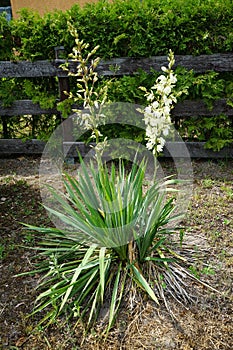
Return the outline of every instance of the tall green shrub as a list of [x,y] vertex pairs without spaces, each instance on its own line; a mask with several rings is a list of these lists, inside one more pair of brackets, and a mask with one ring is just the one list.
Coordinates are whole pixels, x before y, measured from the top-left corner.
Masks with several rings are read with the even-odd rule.
[[64,45],[69,53],[72,48],[72,39],[67,30],[67,19],[71,20],[77,29],[81,38],[93,47],[100,45],[100,56],[105,58],[127,56],[138,56],[147,57],[153,55],[166,55],[170,48],[177,54],[207,54],[219,52],[231,52],[233,45],[233,6],[230,0],[225,1],[221,0],[217,1],[209,0],[204,2],[197,0],[186,1],[182,0],[171,1],[167,0],[116,0],[112,2],[100,1],[95,4],[88,4],[82,8],[76,5],[66,12],[58,11],[52,12],[41,17],[37,14],[29,11],[23,10],[19,19],[12,21],[11,26],[12,34],[19,39],[16,44],[22,58],[31,59],[54,58],[53,46]]
[[[233,44],[233,6],[231,0],[208,0],[204,1],[196,0],[125,0],[116,0],[112,2],[103,1],[93,4],[88,4],[82,8],[77,4],[67,11],[57,11],[48,13],[42,17],[37,13],[23,9],[20,18],[7,23],[5,16],[0,16],[0,60],[27,60],[54,59],[55,55],[54,47],[63,45],[67,53],[72,51],[73,39],[68,29],[67,22],[70,21],[77,29],[80,38],[94,47],[99,45],[98,55],[103,59],[126,56],[133,57],[147,57],[155,55],[167,55],[170,48],[176,54],[193,55],[232,52]],[[211,108],[211,103],[220,98],[226,98],[232,104],[232,75],[208,73],[199,75],[179,70],[179,84],[189,85],[189,94],[186,99],[203,99]],[[182,135],[188,140],[196,139],[197,134],[203,140],[207,140],[210,147],[217,149],[232,142],[232,121],[228,116],[218,120],[214,117],[207,120],[201,131],[196,129],[196,123],[191,119],[184,122],[180,121]],[[54,83],[50,84],[45,78],[41,83],[34,79],[30,89],[25,89],[20,80],[13,82],[14,92],[10,95],[5,92],[12,89],[8,80],[1,80],[0,100],[5,105],[11,103],[24,93],[25,98],[29,98],[35,101],[43,102],[43,106],[50,106],[58,96]],[[157,77],[156,71],[148,75],[141,71],[131,77],[126,76],[114,79],[109,89],[110,99],[117,101],[144,104],[145,100],[143,95],[138,89],[139,85],[151,86]],[[14,130],[14,120],[10,117],[7,124]],[[125,129],[124,133],[132,134],[130,130]],[[49,87],[49,92],[47,100],[45,94]],[[220,124],[221,132],[217,131]],[[115,134],[116,128],[111,132]]]

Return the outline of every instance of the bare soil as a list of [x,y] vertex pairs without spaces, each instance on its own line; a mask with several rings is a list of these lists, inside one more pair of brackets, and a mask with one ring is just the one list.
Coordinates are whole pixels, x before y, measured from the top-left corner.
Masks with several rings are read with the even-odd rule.
[[[190,254],[193,264],[192,272],[221,293],[217,293],[203,287],[198,286],[196,302],[186,307],[171,301],[171,306],[176,319],[170,316],[163,305],[157,310],[149,300],[144,300],[132,310],[122,308],[116,326],[110,333],[108,338],[104,340],[98,327],[89,334],[84,337],[82,326],[77,324],[74,329],[75,320],[66,321],[65,316],[55,324],[44,330],[36,325],[40,316],[30,318],[26,316],[32,311],[35,298],[37,294],[36,287],[40,276],[29,276],[15,277],[15,275],[32,269],[35,252],[29,248],[37,245],[37,237],[26,231],[21,222],[28,223],[35,225],[49,225],[49,219],[41,204],[38,169],[41,158],[20,157],[13,159],[0,159],[0,269],[1,273],[0,286],[0,349],[15,350],[19,349],[32,350],[43,349],[62,350],[83,349],[87,350],[98,349],[151,349],[155,350],[164,349],[198,350],[233,349],[233,318],[232,297],[233,285],[232,281],[233,273],[233,160],[223,161],[193,161],[194,177],[194,189],[192,201],[185,220],[184,224],[187,241],[192,242],[192,249]],[[168,162],[162,166],[172,167]]]

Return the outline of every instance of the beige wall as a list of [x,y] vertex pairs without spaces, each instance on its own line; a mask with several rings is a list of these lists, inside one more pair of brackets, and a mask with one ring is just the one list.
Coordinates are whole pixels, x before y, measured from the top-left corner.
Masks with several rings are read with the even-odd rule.
[[73,4],[77,3],[81,5],[82,5],[88,2],[96,2],[99,0],[11,0],[11,2],[13,18],[17,18],[17,12],[22,8],[27,8],[31,9],[36,10],[42,15],[46,12],[51,11],[56,9],[61,10],[65,10],[70,9]]

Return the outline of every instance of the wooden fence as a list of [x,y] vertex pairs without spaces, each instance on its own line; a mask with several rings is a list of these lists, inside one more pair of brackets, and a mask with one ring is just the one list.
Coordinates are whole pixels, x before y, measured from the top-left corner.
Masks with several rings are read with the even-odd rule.
[[[42,77],[58,77],[60,96],[60,100],[64,100],[66,97],[63,92],[69,90],[69,78],[64,70],[59,66],[65,61],[57,58],[53,61],[38,61],[34,62],[24,61],[11,62],[5,61],[0,62],[0,78],[6,77],[8,78],[19,77],[23,78]],[[97,70],[100,75],[109,76],[133,75],[139,68],[149,73],[152,69],[160,71],[161,67],[167,65],[167,56],[158,56],[149,58],[119,58],[100,62]],[[175,66],[183,66],[184,68],[191,69],[198,73],[203,73],[210,70],[218,72],[233,72],[233,52],[226,54],[220,54],[193,56],[183,56],[179,55],[175,56],[176,62]],[[225,99],[215,101],[213,108],[209,110],[203,101],[192,101],[186,100],[176,105],[172,112],[173,118],[187,118],[191,116],[216,116],[222,113],[233,118],[233,108],[228,105]],[[44,142],[37,140],[31,140],[24,142],[17,139],[0,139],[0,155],[13,154],[40,154],[43,152]],[[0,100],[0,114],[4,123],[4,117],[9,117],[19,115],[35,115],[48,114],[53,115],[59,112],[55,109],[42,109],[39,105],[35,104],[30,100],[18,100],[13,103],[11,107],[3,107]],[[189,149],[191,157],[196,158],[233,158],[233,147],[224,147],[220,152],[215,152],[204,148],[204,144],[197,142],[187,142],[187,148]],[[71,70],[75,68],[75,63],[71,61],[70,66]],[[165,157],[169,157],[169,153],[165,150]],[[175,142],[173,147],[180,147]],[[6,124],[2,126],[6,129]]]

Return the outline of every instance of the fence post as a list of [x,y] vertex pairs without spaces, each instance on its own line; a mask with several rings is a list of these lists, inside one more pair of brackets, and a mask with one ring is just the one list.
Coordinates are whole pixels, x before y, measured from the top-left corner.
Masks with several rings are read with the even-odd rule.
[[2,121],[3,133],[3,137],[4,139],[8,139],[9,137],[8,131],[7,118],[6,116],[1,116]]
[[[64,93],[70,91],[69,78],[68,76],[64,77],[62,77],[58,76],[59,91],[59,95],[60,101],[63,101],[69,97]],[[65,121],[67,122],[62,124],[63,136],[63,142],[70,142],[74,141],[73,132],[73,125],[72,118],[69,117],[67,121]],[[55,48],[55,55],[56,59],[60,59],[65,57],[64,56],[65,51],[63,46],[61,46]],[[61,117],[62,121],[66,119],[61,115]]]

